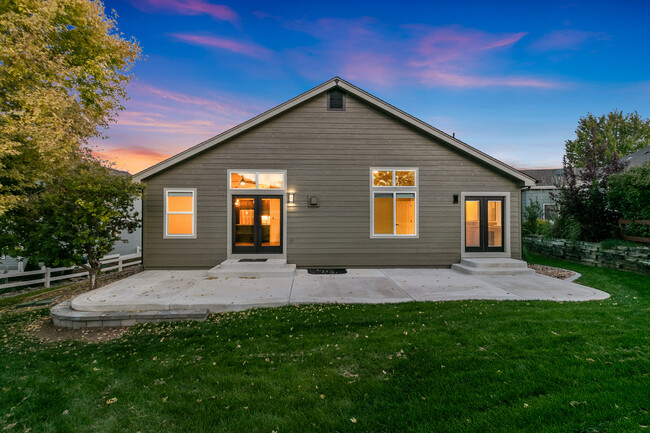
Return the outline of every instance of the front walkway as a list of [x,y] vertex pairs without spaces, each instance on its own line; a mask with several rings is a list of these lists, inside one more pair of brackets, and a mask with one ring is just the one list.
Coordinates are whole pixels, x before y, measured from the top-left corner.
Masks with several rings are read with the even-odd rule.
[[438,301],[476,299],[493,300],[531,300],[576,301],[599,300],[609,298],[607,293],[577,284],[537,274],[514,276],[470,276],[448,269],[350,269],[346,275],[313,275],[304,270],[297,270],[294,277],[258,278],[208,277],[207,271],[145,271],[82,295],[71,301],[72,310],[89,312],[125,311],[206,310],[213,312],[237,311],[257,307],[266,307],[310,303],[391,303],[415,301]]

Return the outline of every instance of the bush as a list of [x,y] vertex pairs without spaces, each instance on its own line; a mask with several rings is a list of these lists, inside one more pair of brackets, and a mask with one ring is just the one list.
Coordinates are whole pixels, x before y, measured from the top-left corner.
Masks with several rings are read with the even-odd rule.
[[[650,220],[650,162],[640,167],[634,167],[624,172],[616,174],[611,176],[608,183],[608,200],[610,207],[617,210],[621,214],[624,219],[633,220]],[[629,227],[629,230],[643,232],[646,227]]]
[[524,209],[524,220],[522,224],[522,231],[524,235],[534,235],[539,234],[539,222],[542,215],[542,209],[539,202],[536,198],[535,201],[531,201]]

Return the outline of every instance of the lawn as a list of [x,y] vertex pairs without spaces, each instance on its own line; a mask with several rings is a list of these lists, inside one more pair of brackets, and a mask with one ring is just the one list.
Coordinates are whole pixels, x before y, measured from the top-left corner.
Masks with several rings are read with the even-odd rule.
[[580,303],[505,301],[473,301],[379,305],[319,305],[256,310],[211,316],[207,322],[152,324],[134,327],[120,338],[98,344],[74,340],[43,342],[29,332],[48,312],[47,308],[29,312],[7,311],[0,316],[0,431],[100,432],[375,432],[390,431],[453,432],[643,432],[650,423],[650,278],[633,273],[597,268],[534,256],[536,263],[573,269],[583,274],[579,282],[612,293],[609,300]]

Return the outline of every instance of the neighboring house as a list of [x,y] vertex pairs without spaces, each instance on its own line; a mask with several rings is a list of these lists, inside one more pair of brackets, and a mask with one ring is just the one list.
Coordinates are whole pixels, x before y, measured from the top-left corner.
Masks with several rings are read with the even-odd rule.
[[340,78],[334,78],[246,122],[134,175],[134,180],[146,183],[146,194],[143,203],[143,263],[145,268],[210,268],[227,259],[279,258],[301,267],[447,267],[465,257],[521,257],[520,189],[535,184],[532,178],[392,106]]
[[621,157],[621,161],[628,164],[626,168],[638,167],[650,162],[650,146],[646,147],[638,150],[622,158]]
[[522,170],[524,173],[537,180],[536,185],[522,189],[522,210],[526,208],[528,205],[537,200],[542,208],[542,219],[549,220],[556,211],[557,206],[552,195],[559,193],[559,189],[556,185],[561,185],[564,181],[564,169],[538,169]]

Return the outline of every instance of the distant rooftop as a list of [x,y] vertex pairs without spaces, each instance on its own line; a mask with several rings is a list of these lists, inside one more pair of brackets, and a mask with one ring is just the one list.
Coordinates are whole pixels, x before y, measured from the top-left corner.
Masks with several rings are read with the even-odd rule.
[[628,163],[628,167],[636,167],[644,165],[646,163],[650,162],[650,146],[641,149],[637,151],[623,157],[621,159],[622,162]]
[[554,186],[559,183],[562,183],[562,179],[564,176],[564,170],[561,168],[554,169],[538,169],[520,170],[524,173],[536,179],[537,181],[537,186]]

